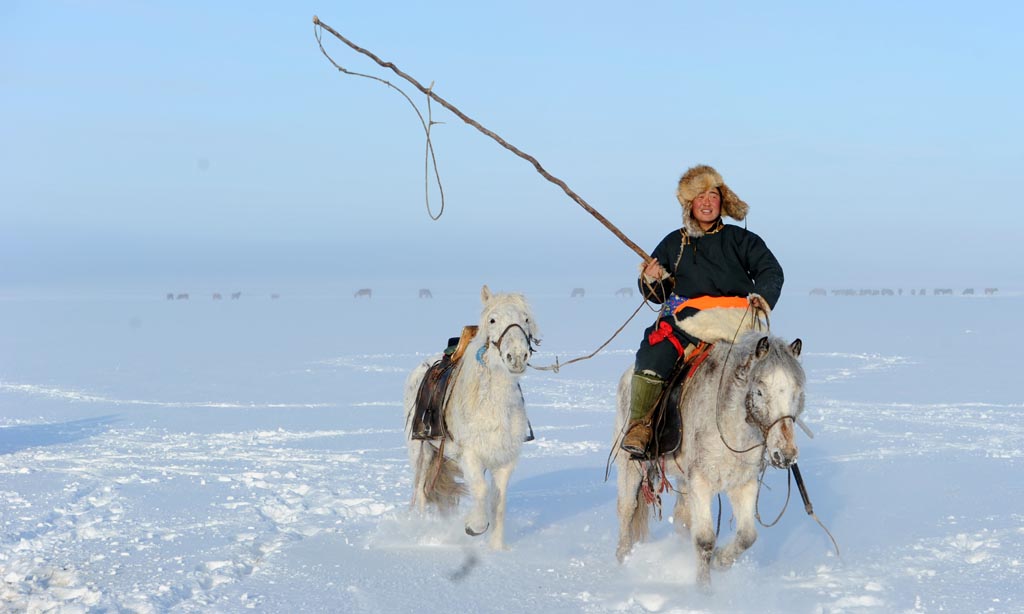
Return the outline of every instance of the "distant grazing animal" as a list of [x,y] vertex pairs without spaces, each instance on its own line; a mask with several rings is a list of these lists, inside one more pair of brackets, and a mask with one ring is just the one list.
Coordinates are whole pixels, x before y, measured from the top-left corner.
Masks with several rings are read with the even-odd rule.
[[231,293],[231,298],[232,300],[236,300],[240,299],[241,293],[240,291],[236,292]]
[[166,296],[166,300],[174,300],[175,296],[174,293],[167,293]]
[[985,288],[984,293],[986,295],[994,295],[998,292],[998,288]]
[[[799,456],[793,428],[804,407],[805,373],[798,360],[803,343],[798,339],[789,344],[757,331],[748,331],[733,345],[719,341],[688,382],[680,404],[682,443],[676,452],[662,457],[665,463],[633,460],[615,444],[614,451],[617,469],[619,538],[616,554],[621,563],[636,543],[647,538],[650,510],[642,491],[658,490],[659,469],[679,479],[673,490],[678,493],[673,512],[675,526],[681,533],[689,528],[697,557],[697,583],[709,587],[711,567],[726,569],[756,541],[755,509],[759,486],[758,475],[768,462],[778,468],[789,468]],[[718,548],[711,508],[716,493],[727,492],[736,522],[736,533],[731,542]],[[621,433],[629,415],[632,367],[620,378],[616,433]]]
[[967,288],[963,290],[962,295],[974,295],[975,293],[973,288]]
[[372,289],[368,288],[364,288],[357,290],[354,294],[354,298],[358,298],[363,297],[372,298]]
[[886,296],[895,296],[895,292],[892,289],[884,288],[881,291],[881,295]]
[[574,288],[571,292],[571,298],[581,297],[581,298],[585,296],[585,290],[582,288]]
[[940,295],[951,295],[953,294],[953,290],[948,288],[945,288],[941,289],[934,289],[933,294],[937,296]]
[[624,287],[619,289],[615,292],[615,296],[626,297],[628,298],[633,296],[633,289],[628,287]]
[[826,296],[827,294],[826,290],[823,288],[815,288],[810,291],[810,295],[813,296]]
[[[481,292],[483,307],[478,332],[457,364],[444,412],[449,439],[439,441],[411,439],[412,420],[418,389],[427,369],[439,356],[416,366],[406,381],[404,399],[409,456],[413,471],[413,507],[422,513],[429,506],[445,513],[454,510],[465,487],[457,479],[464,475],[474,505],[464,520],[466,534],[481,535],[491,527],[489,546],[497,550],[505,549],[504,524],[508,484],[529,427],[519,380],[525,371],[539,332],[528,304],[522,294],[506,293],[492,294],[485,284]],[[489,470],[491,479],[484,477]]]
[[187,293],[179,293],[176,297],[177,300],[188,300],[189,298],[189,294]]
[[420,289],[419,292],[418,296],[422,299],[427,298],[433,298],[431,291],[429,289],[423,288],[425,289]]
[[222,295],[219,293],[213,293],[212,298],[214,300],[222,300]]

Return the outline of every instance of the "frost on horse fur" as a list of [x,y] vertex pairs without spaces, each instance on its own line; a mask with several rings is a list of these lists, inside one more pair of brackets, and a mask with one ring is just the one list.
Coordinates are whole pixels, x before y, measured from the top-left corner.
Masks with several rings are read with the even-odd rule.
[[490,529],[489,545],[495,549],[505,549],[504,526],[507,487],[528,430],[528,423],[519,383],[539,333],[529,306],[522,295],[509,293],[492,294],[485,284],[481,292],[483,306],[478,331],[456,368],[444,413],[450,438],[443,443],[443,454],[436,441],[409,439],[416,394],[426,369],[440,357],[433,357],[416,367],[406,381],[404,399],[409,458],[413,471],[413,507],[422,513],[432,507],[446,514],[457,508],[460,496],[468,492],[474,502],[465,519],[465,531],[471,535],[480,535]]
[[[735,345],[719,342],[688,383],[680,406],[683,435],[682,446],[664,465],[666,473],[678,478],[674,522],[681,532],[689,529],[697,556],[697,582],[704,587],[710,585],[710,568],[727,568],[756,541],[755,508],[758,489],[758,475],[767,462],[778,468],[787,468],[797,460],[798,451],[794,438],[794,424],[804,407],[805,374],[798,360],[802,345],[799,339],[790,344],[755,331],[746,332]],[[616,446],[615,459],[617,467],[619,538],[616,554],[621,563],[636,543],[647,538],[650,509],[640,494],[643,481],[654,469],[650,464],[632,460]],[[736,534],[730,543],[718,548],[712,520],[712,500],[718,492],[727,492],[736,520]],[[625,373],[619,383],[616,434],[620,433],[629,413],[631,369]]]

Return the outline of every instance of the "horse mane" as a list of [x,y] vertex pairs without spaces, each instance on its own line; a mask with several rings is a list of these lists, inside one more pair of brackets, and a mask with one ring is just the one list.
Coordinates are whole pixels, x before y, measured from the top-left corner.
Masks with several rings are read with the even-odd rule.
[[489,310],[494,308],[497,305],[507,304],[519,310],[529,314],[530,324],[530,333],[535,339],[539,340],[540,336],[540,332],[533,316],[533,311],[527,299],[521,293],[507,292],[492,294],[490,300],[482,307],[480,318],[482,323]]
[[[806,376],[797,356],[790,350],[790,343],[779,337],[757,331],[746,331],[731,348],[724,344],[719,345],[725,352],[730,352],[726,368],[733,373],[741,362],[753,353],[759,340],[767,336],[769,340],[769,352],[759,360],[754,361],[751,370],[751,375],[779,368],[794,378],[796,384],[802,391],[806,387]],[[801,394],[800,409],[803,410],[803,399]]]

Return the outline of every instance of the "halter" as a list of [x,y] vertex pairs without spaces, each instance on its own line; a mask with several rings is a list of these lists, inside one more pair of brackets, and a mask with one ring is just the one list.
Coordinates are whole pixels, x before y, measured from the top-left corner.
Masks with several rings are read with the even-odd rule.
[[779,422],[788,419],[794,422],[795,425],[797,419],[795,415],[785,415],[780,417],[769,424],[767,424],[756,417],[751,410],[748,403],[746,414],[746,421],[747,423],[757,427],[761,432],[765,443],[757,444],[760,446],[766,445],[768,434]]
[[767,446],[768,433],[780,422],[787,419],[793,421],[794,424],[798,423],[798,419],[796,415],[785,415],[780,417],[769,423],[761,420],[752,412],[752,404],[750,400],[751,393],[748,391],[745,400],[745,421],[749,424],[758,428],[762,436],[762,442],[745,449],[739,450],[730,445],[726,440],[719,424],[718,427],[719,435],[723,444],[731,451],[737,454],[743,454]]
[[531,335],[518,323],[512,323],[506,327],[496,341],[489,338],[477,353],[476,357],[479,363],[483,364],[483,355],[489,346],[493,346],[500,354],[501,350],[501,344],[506,334],[513,328],[518,328],[527,340],[528,351],[531,356],[535,351],[534,344],[535,341],[539,346],[540,342]]

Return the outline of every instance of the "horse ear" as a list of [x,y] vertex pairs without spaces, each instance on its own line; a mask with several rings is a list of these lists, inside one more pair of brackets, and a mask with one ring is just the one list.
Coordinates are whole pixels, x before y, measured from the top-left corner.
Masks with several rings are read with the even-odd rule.
[[802,350],[802,340],[798,338],[790,344],[789,348],[793,355],[799,357]]
[[768,352],[770,347],[769,338],[766,336],[760,339],[757,344],[755,352],[755,357],[759,359],[763,358]]
[[482,288],[481,293],[481,299],[483,303],[487,303],[490,299],[492,295],[486,283]]

